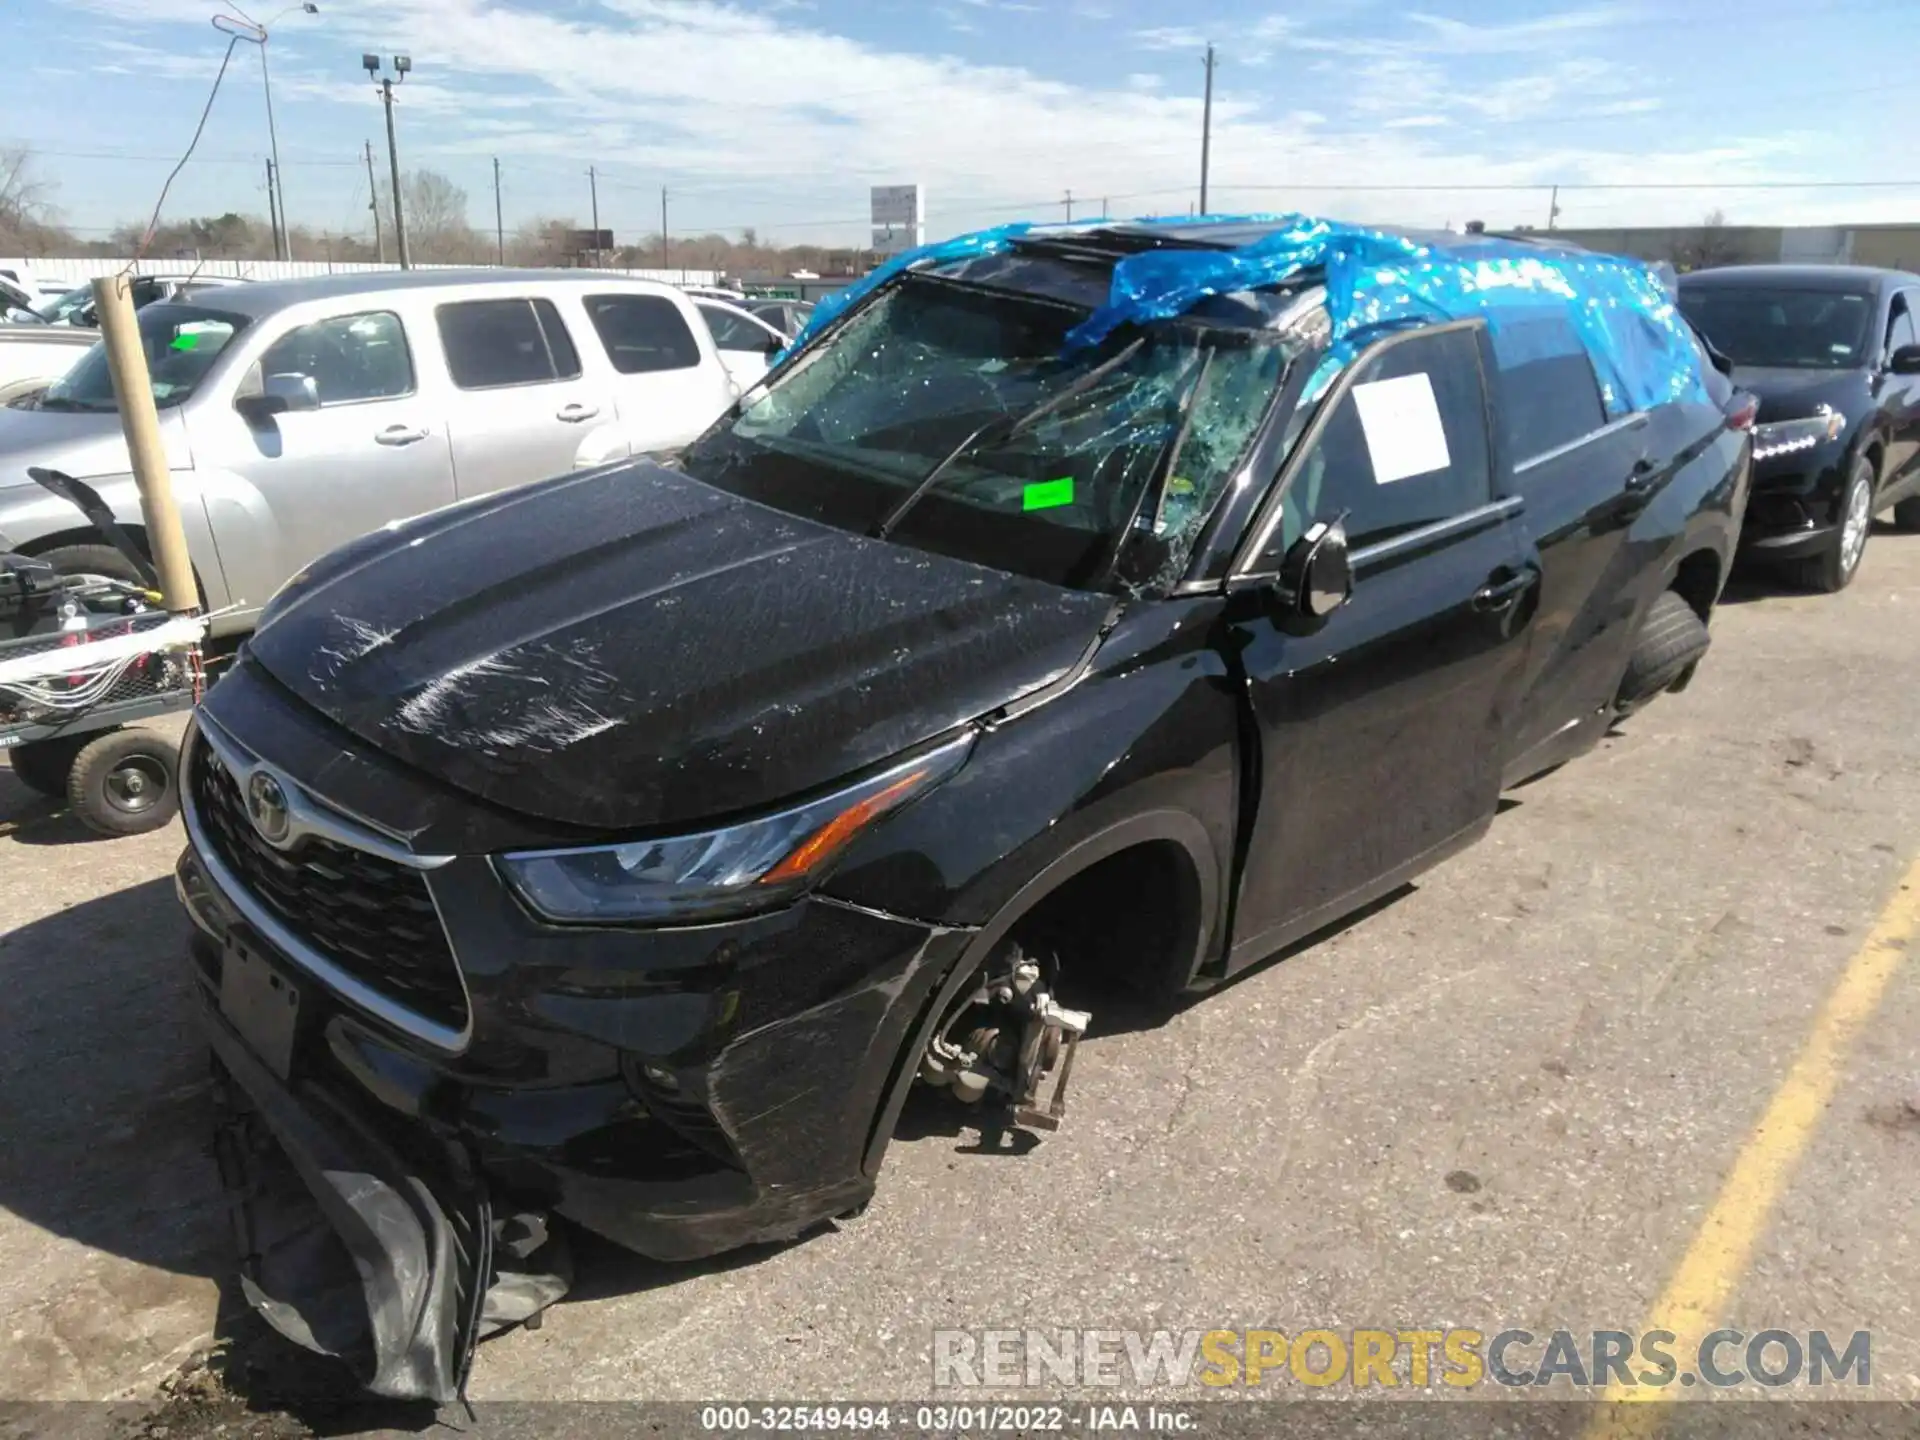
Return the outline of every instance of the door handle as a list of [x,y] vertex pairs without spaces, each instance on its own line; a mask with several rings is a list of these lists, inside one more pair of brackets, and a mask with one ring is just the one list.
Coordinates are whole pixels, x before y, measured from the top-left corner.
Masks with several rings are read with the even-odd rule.
[[1473,597],[1474,609],[1486,612],[1496,612],[1510,608],[1527,591],[1536,583],[1537,573],[1531,569],[1524,569],[1503,580],[1490,579]]
[[1634,463],[1624,484],[1621,496],[1615,507],[1615,513],[1621,520],[1630,520],[1639,515],[1651,501],[1660,477],[1658,464],[1651,459],[1643,458]]
[[376,443],[389,446],[404,446],[428,438],[429,432],[426,428],[406,426],[395,424],[377,433],[374,437]]
[[580,423],[596,417],[599,413],[599,407],[576,403],[570,403],[556,412],[556,418],[565,423]]

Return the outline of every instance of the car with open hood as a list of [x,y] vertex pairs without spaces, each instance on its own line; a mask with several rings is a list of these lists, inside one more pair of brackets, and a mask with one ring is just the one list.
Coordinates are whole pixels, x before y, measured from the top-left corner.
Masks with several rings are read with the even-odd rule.
[[[257,1217],[248,1292],[287,1333],[355,1356],[379,1393],[444,1397],[458,1388],[476,1338],[563,1290],[559,1217],[652,1256],[678,1260],[795,1234],[868,1201],[908,1088],[924,1084],[989,1123],[1058,1128],[1087,993],[1201,991],[1381,895],[1484,833],[1502,788],[1582,753],[1625,712],[1692,679],[1740,523],[1750,440],[1704,385],[1697,346],[1643,266],[1489,239],[1391,234],[1299,220],[1010,227],[909,253],[822,306],[783,362],[670,465],[626,461],[441,509],[353,541],[293,577],[189,727],[179,893],[196,927],[190,967],[223,1082],[222,1161],[238,1195],[261,1196],[260,1167],[289,1163],[337,1240],[331,1277],[305,1269],[279,1220]],[[355,1329],[315,1297],[367,1292]]]
[[1920,532],[1920,274],[1842,265],[1749,265],[1702,270],[1680,278],[1678,303],[1689,318],[1733,363],[1732,380],[1759,399],[1752,496],[1741,541],[1744,557],[1782,567],[1808,588],[1832,592],[1851,584],[1864,557],[1875,516],[1890,511],[1898,529]]

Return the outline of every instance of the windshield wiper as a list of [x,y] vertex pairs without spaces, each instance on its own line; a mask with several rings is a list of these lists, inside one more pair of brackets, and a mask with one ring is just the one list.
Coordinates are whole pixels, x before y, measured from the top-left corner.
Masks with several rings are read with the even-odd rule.
[[991,436],[1003,442],[1012,439],[1091,388],[1134,356],[1146,344],[1146,336],[1139,336],[1107,361],[1087,372],[1056,395],[1048,398],[1016,418],[1009,419],[1004,413],[989,420],[966,436],[928,471],[909,494],[870,532],[873,538],[886,540],[923,497],[932,491],[950,468],[979,443]]
[[45,410],[57,410],[93,413],[105,413],[113,411],[118,408],[110,404],[91,403],[63,396],[51,396],[42,394],[35,402],[37,408]]

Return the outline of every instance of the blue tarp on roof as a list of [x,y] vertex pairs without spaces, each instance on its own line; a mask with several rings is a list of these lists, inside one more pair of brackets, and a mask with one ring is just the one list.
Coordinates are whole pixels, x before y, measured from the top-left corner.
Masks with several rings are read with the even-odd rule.
[[[1698,350],[1666,287],[1649,267],[1637,261],[1476,235],[1422,239],[1297,214],[1203,217],[1204,221],[1269,224],[1275,228],[1245,246],[1224,250],[1168,248],[1129,254],[1114,265],[1108,301],[1069,335],[1070,346],[1097,344],[1122,326],[1175,317],[1207,297],[1275,285],[1312,273],[1325,284],[1333,347],[1313,381],[1321,388],[1366,344],[1372,332],[1398,324],[1484,317],[1496,338],[1556,309],[1567,317],[1594,365],[1608,413],[1616,415],[1678,400],[1706,401]],[[817,306],[802,341],[903,270],[1004,251],[1032,227],[1016,223],[908,251]],[[1195,225],[1191,217],[1135,224]]]

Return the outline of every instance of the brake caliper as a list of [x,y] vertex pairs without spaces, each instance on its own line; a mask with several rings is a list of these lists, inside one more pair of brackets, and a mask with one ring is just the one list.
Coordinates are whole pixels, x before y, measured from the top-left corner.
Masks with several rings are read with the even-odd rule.
[[[1015,949],[1008,952],[1008,965],[998,975],[983,976],[974,991],[956,1005],[924,1055],[919,1074],[928,1084],[948,1090],[963,1103],[978,1104],[991,1093],[1017,1126],[1057,1131],[1064,1113],[1065,1093],[1077,1044],[1089,1025],[1089,1013],[1060,1006],[1043,983],[1042,967]],[[1049,1072],[1055,1076],[1049,1095],[1041,1096]]]

